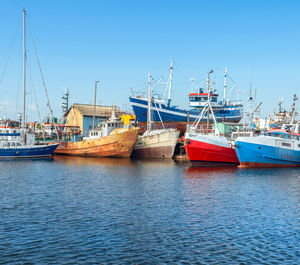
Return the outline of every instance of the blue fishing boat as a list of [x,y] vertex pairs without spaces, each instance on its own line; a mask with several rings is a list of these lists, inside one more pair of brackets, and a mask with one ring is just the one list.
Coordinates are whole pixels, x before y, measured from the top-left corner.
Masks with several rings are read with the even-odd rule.
[[28,158],[43,157],[52,155],[58,146],[58,144],[42,145],[34,145],[34,134],[27,133],[23,134],[16,128],[0,128],[0,158]]
[[242,167],[289,167],[300,166],[300,123],[292,125],[285,125],[279,130],[273,130],[268,132],[263,135],[247,137],[238,137],[235,143],[235,149],[239,160]]
[[[171,66],[169,70],[168,91],[168,99],[164,99],[157,95],[152,97],[151,104],[152,122],[162,122],[167,123],[169,122],[174,124],[179,123],[185,123],[194,122],[204,108],[209,96],[210,97],[211,103],[215,116],[217,122],[230,122],[237,123],[243,118],[243,104],[240,102],[235,102],[231,101],[226,98],[227,78],[227,69],[224,70],[224,98],[222,101],[218,101],[218,94],[215,89],[207,89],[199,88],[189,94],[189,110],[184,109],[171,105],[171,90],[173,67],[173,62],[171,62]],[[140,123],[146,123],[147,119],[147,114],[148,100],[145,93],[132,93],[129,99],[137,120]],[[214,71],[209,71],[207,82],[209,82],[209,75]],[[206,122],[208,117],[204,117],[202,122]],[[209,122],[213,122],[212,117]]]

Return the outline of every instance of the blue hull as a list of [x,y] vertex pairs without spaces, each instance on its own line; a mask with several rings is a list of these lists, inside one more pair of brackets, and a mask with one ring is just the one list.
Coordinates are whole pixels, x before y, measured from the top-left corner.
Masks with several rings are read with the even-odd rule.
[[58,144],[53,144],[55,145],[41,146],[31,146],[19,148],[0,148],[0,158],[27,158],[42,157],[51,156],[58,146]]
[[[188,110],[183,110],[173,106],[169,107],[164,104],[152,103],[151,112],[151,118],[153,122],[188,122],[194,122],[197,118],[201,112],[202,108],[195,108]],[[237,123],[241,120],[242,116],[242,106],[219,106],[213,108],[215,116],[218,122],[230,122]],[[134,97],[129,97],[129,99],[138,122],[147,122],[147,107],[148,101]],[[205,122],[207,118],[203,116],[203,122]]]
[[272,146],[259,144],[251,143],[240,141],[236,141],[235,148],[238,158],[240,162],[241,166],[258,167],[271,167],[300,166],[300,151],[293,150]]

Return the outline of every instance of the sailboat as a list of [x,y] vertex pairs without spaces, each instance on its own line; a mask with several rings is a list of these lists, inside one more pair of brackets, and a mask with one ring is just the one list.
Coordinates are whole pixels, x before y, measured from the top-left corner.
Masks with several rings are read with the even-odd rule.
[[26,125],[26,118],[25,114],[26,108],[26,32],[25,28],[26,16],[26,11],[24,8],[23,13],[23,120],[21,129],[11,128],[4,128],[0,130],[0,158],[29,158],[40,157],[51,156],[55,150],[58,146],[58,144],[42,145],[34,145],[34,134],[28,132]]
[[151,92],[151,74],[148,74],[148,99],[147,122],[147,130],[144,134],[139,136],[134,146],[132,154],[133,157],[138,157],[161,158],[172,158],[174,153],[175,148],[179,135],[179,131],[173,128],[152,130],[151,125],[151,103],[152,99]]
[[[210,83],[209,74],[213,72],[211,70],[208,74],[207,82],[208,92],[208,99],[205,104],[205,105],[196,121],[187,131],[185,135],[185,142],[184,146],[186,150],[188,157],[190,161],[193,166],[235,166],[239,165],[239,161],[236,154],[233,144],[223,135],[221,135],[218,126],[211,103],[210,97],[212,93],[210,91]],[[206,129],[206,133],[198,129],[198,127],[205,114],[207,115],[206,121],[207,121]],[[213,121],[215,125],[215,131],[210,133],[209,126],[209,120],[210,122],[209,114],[211,113]]]

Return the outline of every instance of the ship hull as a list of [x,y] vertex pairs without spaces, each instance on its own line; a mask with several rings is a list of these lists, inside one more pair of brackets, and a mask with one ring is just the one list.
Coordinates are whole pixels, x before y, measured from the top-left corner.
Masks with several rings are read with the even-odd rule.
[[0,158],[29,158],[46,157],[51,156],[58,146],[58,144],[50,144],[52,145],[42,146],[32,146],[16,148],[0,148]]
[[135,143],[139,133],[140,128],[134,128],[115,129],[109,136],[105,136],[97,139],[93,139],[75,142],[61,142],[54,154],[75,156],[96,157],[130,157]]
[[[189,110],[185,110],[172,106],[168,107],[166,104],[151,102],[151,122],[163,122],[180,123],[193,122],[196,120],[203,108],[202,107],[194,108]],[[242,118],[242,106],[240,105],[234,106],[228,105],[219,105],[214,107],[213,108],[214,112],[217,122],[229,122],[238,123]],[[132,95],[129,99],[137,120],[139,123],[143,123],[147,122],[147,109],[148,103],[147,99],[134,97]],[[207,117],[203,117],[202,122],[207,122]],[[212,117],[209,121],[213,122]]]
[[147,157],[152,158],[172,158],[174,154],[175,147],[179,136],[179,131],[172,129],[163,129],[161,130],[155,130],[151,132],[147,132],[143,135],[139,136],[135,145],[132,153],[132,157],[139,157],[143,158]]
[[235,166],[240,165],[234,148],[230,146],[226,138],[222,136],[212,135],[203,135],[187,133],[185,137],[185,147],[188,157],[190,161],[193,166]]
[[[299,141],[291,141],[279,138],[264,136],[258,136],[256,137],[242,137],[237,139],[235,144],[237,153],[240,163],[241,168],[242,167],[296,167],[300,166],[300,150],[298,145]],[[290,144],[290,147],[283,148],[284,144],[283,143]]]

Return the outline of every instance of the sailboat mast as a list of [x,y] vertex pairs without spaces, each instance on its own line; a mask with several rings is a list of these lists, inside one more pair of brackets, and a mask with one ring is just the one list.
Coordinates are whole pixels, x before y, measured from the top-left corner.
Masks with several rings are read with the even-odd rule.
[[171,99],[171,92],[172,86],[173,70],[173,56],[171,59],[171,64],[169,70],[169,84],[168,99],[168,107],[170,107]]
[[27,10],[23,9],[23,122],[22,127],[25,128],[26,126],[26,23],[26,11]]
[[147,119],[147,130],[151,130],[151,97],[152,99],[151,92],[151,77],[152,77],[150,73],[148,75],[148,102]]

